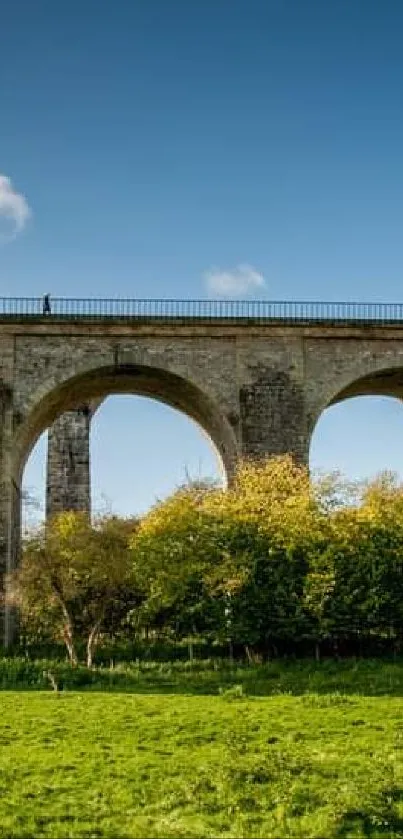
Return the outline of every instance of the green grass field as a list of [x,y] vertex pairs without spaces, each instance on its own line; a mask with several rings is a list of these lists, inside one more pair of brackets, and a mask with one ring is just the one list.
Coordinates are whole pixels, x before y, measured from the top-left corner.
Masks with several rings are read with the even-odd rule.
[[0,694],[0,836],[9,837],[249,837],[403,837],[403,664],[372,662],[315,665],[307,662],[284,665],[277,663],[260,668],[219,668],[200,664],[194,668],[169,666],[127,668],[124,682],[114,682],[109,672],[96,673],[85,691],[63,690],[58,693],[29,690],[3,690]]

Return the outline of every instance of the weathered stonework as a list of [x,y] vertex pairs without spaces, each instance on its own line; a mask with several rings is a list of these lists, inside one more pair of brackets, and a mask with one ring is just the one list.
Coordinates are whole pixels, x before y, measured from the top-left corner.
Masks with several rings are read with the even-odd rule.
[[[262,456],[289,451],[301,460],[307,460],[311,435],[320,414],[330,404],[358,394],[382,394],[403,397],[403,325],[376,326],[336,323],[308,324],[257,323],[239,320],[189,321],[174,318],[169,322],[106,320],[61,321],[57,317],[0,321],[0,574],[14,567],[18,557],[18,543],[21,477],[28,454],[41,433],[57,421],[51,432],[48,509],[53,510],[59,505],[89,506],[88,438],[90,418],[81,409],[114,393],[149,395],[177,408],[198,422],[210,438],[229,477],[240,455]],[[9,613],[1,626],[1,637],[10,640],[13,624]],[[60,476],[56,481],[52,476],[52,469]]]
[[46,491],[46,513],[47,517],[66,510],[74,510],[90,512],[91,497],[90,482],[90,436],[91,410],[88,404],[76,409],[65,412],[49,427],[48,440],[47,474]]
[[48,437],[46,483],[46,517],[68,510],[82,511],[90,513],[91,508],[90,436],[92,419],[102,400],[92,400],[73,410],[67,411],[60,415],[49,428]]
[[305,461],[307,457],[307,439],[304,409],[304,389],[285,372],[263,367],[257,374],[252,383],[240,387],[240,404],[243,452],[250,456],[259,457],[269,454],[280,454],[291,450],[298,460]]

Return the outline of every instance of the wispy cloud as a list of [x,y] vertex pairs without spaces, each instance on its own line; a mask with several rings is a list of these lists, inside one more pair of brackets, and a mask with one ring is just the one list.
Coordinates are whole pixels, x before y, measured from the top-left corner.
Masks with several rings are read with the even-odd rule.
[[14,188],[11,179],[4,175],[0,174],[0,241],[5,242],[14,239],[24,228],[31,214],[31,211],[25,196],[17,192]]
[[263,276],[257,269],[247,263],[237,265],[234,269],[224,270],[213,268],[204,274],[204,278],[209,294],[229,297],[247,295],[265,287],[265,280]]

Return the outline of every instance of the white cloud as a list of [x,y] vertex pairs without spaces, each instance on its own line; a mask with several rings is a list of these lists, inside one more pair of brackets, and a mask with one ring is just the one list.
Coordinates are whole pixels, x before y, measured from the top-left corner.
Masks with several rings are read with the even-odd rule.
[[12,240],[15,236],[23,230],[31,214],[31,210],[25,197],[14,189],[10,178],[4,175],[0,174],[0,238],[3,242]]
[[204,274],[204,279],[206,283],[209,293],[226,297],[247,295],[265,287],[265,281],[263,276],[257,269],[247,263],[237,265],[233,270],[224,270],[213,268]]

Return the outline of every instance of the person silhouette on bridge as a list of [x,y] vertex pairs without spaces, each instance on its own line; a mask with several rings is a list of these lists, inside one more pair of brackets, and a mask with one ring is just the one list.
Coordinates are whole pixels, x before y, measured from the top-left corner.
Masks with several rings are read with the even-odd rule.
[[46,293],[43,298],[43,315],[46,316],[51,314],[51,310],[50,295],[49,293]]

